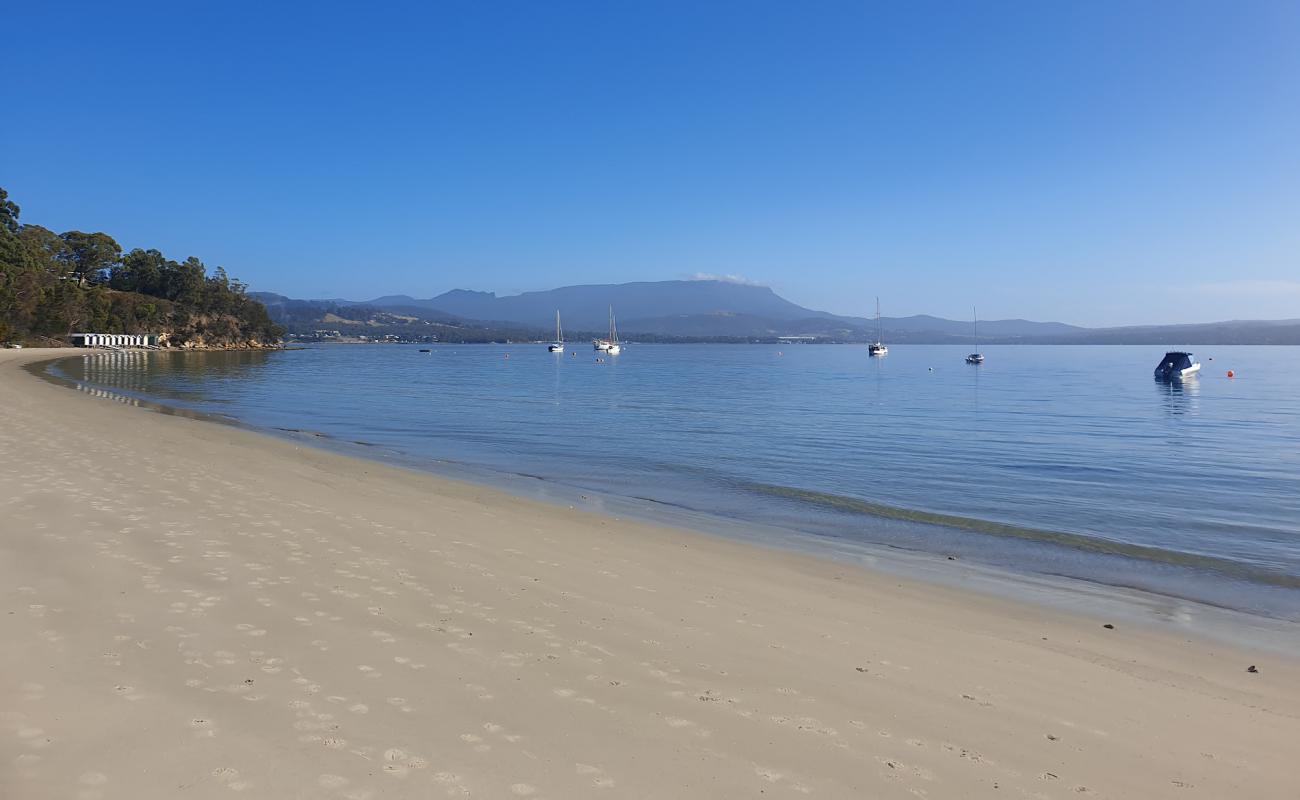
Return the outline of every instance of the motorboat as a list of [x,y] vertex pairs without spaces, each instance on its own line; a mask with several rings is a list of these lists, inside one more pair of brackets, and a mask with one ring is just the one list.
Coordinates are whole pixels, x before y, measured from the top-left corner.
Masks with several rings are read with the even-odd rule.
[[1179,351],[1172,351],[1166,353],[1154,371],[1155,378],[1159,380],[1180,380],[1194,375],[1200,371],[1201,366],[1192,353]]

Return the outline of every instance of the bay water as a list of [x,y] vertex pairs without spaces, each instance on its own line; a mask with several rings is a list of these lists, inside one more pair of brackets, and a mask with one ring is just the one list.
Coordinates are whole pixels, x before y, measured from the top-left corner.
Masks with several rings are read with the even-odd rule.
[[225,418],[316,444],[490,483],[560,502],[576,502],[745,536],[747,530],[786,533],[786,545],[831,552],[865,546],[950,556],[1025,573],[1067,576],[1104,585],[1132,587],[1290,620],[1300,620],[1300,348],[1228,346],[1201,348],[1202,374],[1181,383],[1157,383],[1151,374],[1164,348],[1140,346],[986,346],[983,366],[965,365],[962,347],[897,345],[883,358],[870,358],[862,346],[786,345],[628,345],[620,356],[600,356],[584,343],[551,355],[543,345],[385,345],[320,345],[274,352],[108,352],[57,361],[50,371],[78,384]]

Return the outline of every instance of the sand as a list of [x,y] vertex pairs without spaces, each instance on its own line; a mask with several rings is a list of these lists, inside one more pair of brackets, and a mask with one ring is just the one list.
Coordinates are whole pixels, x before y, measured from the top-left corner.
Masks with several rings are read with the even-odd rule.
[[169,416],[51,385],[17,367],[48,352],[0,353],[0,795],[4,800],[196,797],[334,798],[427,797],[540,798],[925,797],[1294,798],[1300,786],[1300,666],[1288,658],[1169,630],[1053,610],[721,539],[531,502],[492,490],[306,448],[230,426]]

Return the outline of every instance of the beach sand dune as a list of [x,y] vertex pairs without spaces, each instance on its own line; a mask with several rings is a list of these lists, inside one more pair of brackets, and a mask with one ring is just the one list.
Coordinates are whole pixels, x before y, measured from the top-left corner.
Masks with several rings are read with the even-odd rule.
[[306,448],[223,425],[168,416],[57,387],[17,367],[46,353],[0,354],[0,798],[322,797],[643,798],[821,797],[846,798],[1295,798],[1300,781],[1300,668],[1291,660],[1163,630],[1067,614],[743,544],[534,503],[494,491]]

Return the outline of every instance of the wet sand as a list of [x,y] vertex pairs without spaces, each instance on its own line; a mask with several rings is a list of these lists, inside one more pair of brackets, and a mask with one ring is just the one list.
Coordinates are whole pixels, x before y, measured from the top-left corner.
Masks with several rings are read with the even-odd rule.
[[0,362],[0,798],[311,797],[657,798],[772,797],[950,797],[1273,798],[1294,795],[1300,725],[1300,664],[1283,656],[1164,629],[1064,612],[720,539],[530,502],[493,490],[307,448],[232,427],[158,414],[44,383],[18,367],[50,353],[4,350]]

